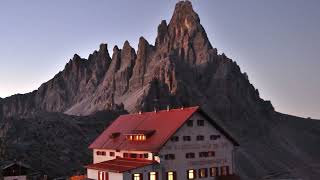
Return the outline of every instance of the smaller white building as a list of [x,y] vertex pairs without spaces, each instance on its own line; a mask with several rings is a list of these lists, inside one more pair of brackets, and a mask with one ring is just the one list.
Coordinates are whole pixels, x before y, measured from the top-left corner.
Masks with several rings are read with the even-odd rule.
[[9,162],[2,164],[1,169],[1,174],[4,180],[26,180],[28,179],[28,175],[30,172],[31,168],[27,165],[20,162]]
[[93,151],[93,164],[87,165],[87,176],[89,179],[102,180],[175,180],[198,179],[208,180],[229,178],[227,179],[237,179],[235,172],[235,164],[233,154],[234,149],[238,144],[226,131],[207,115],[198,107],[184,108],[124,115],[117,118],[90,146]]

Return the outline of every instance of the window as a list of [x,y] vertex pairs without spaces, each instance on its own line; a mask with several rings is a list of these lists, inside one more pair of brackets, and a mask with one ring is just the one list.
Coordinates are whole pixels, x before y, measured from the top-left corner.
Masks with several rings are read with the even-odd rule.
[[177,136],[172,136],[171,139],[171,141],[175,142],[179,141],[179,137]]
[[132,180],[143,180],[142,175],[143,174],[137,173],[136,173],[132,175]]
[[208,153],[208,157],[214,157],[215,156],[215,152],[213,151],[209,151]]
[[149,180],[158,180],[158,173],[156,172],[150,172],[149,175]]
[[210,153],[206,152],[199,152],[199,157],[208,157],[208,154]]
[[108,173],[102,171],[98,171],[98,180],[108,180],[109,179],[108,174]]
[[96,154],[99,155],[105,156],[106,154],[106,152],[102,151],[97,151]]
[[200,126],[204,126],[204,120],[197,120],[197,125]]
[[204,136],[202,135],[198,135],[197,137],[197,141],[203,141],[204,140]]
[[115,152],[111,152],[108,154],[112,157],[116,156],[115,155]]
[[222,166],[221,169],[221,175],[224,176],[229,175],[229,166]]
[[210,138],[210,140],[216,140],[220,138],[222,136],[218,135],[211,135]]
[[138,155],[135,153],[130,153],[129,156],[130,154],[130,158],[137,158]]
[[207,176],[207,169],[205,168],[201,168],[203,169],[199,169],[199,178],[206,178]]
[[172,171],[168,171],[170,172],[167,172],[167,180],[177,180],[176,172]]
[[148,153],[146,153],[144,154],[143,155],[146,160],[149,156]]
[[196,171],[192,169],[193,170],[187,170],[187,179],[195,179],[196,177]]
[[189,136],[183,136],[183,140],[186,141],[191,141],[191,137]]
[[128,158],[129,156],[129,154],[127,153],[123,153],[123,157]]
[[218,167],[211,167],[210,170],[210,176],[212,177],[219,176],[219,171]]
[[186,158],[189,159],[191,158],[195,158],[195,153],[186,153]]
[[187,123],[188,128],[189,127],[193,127],[193,120],[188,120]]
[[166,154],[165,156],[165,160],[174,160],[175,159],[175,155],[173,154]]
[[146,135],[140,134],[142,135],[126,135],[126,139],[132,141],[145,141],[147,139]]

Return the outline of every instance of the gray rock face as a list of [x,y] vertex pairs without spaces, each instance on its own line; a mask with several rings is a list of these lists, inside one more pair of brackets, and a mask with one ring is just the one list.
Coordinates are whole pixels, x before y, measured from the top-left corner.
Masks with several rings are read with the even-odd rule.
[[[158,27],[158,34],[154,46],[142,37],[140,38],[137,53],[126,40],[121,50],[115,45],[111,59],[108,53],[106,44],[102,44],[99,50],[90,55],[87,60],[75,55],[65,67],[63,71],[59,72],[54,78],[44,84],[36,91],[22,95],[16,95],[0,100],[0,115],[5,118],[13,117],[18,118],[29,117],[40,112],[58,112],[73,115],[89,115],[98,111],[124,109],[130,112],[153,110],[154,107],[164,108],[168,105],[174,107],[200,105],[238,139],[241,145],[236,155],[239,168],[239,174],[245,179],[258,179],[276,172],[284,172],[293,176],[311,179],[320,175],[317,166],[302,169],[300,165],[319,164],[320,156],[315,151],[320,152],[320,133],[319,122],[288,116],[275,112],[271,103],[260,98],[258,90],[250,83],[246,74],[242,73],[238,65],[224,54],[218,54],[217,49],[213,48],[200,21],[199,16],[194,11],[189,1],[179,1],[176,6],[170,22],[162,21]],[[306,146],[296,140],[298,131],[311,131],[307,134],[304,134]],[[304,129],[300,129],[302,121]]]

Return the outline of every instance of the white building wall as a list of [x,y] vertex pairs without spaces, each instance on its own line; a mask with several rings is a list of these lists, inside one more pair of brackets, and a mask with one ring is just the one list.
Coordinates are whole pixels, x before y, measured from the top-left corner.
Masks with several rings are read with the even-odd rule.
[[117,173],[109,172],[109,180],[123,180],[123,173]]
[[89,179],[93,179],[98,180],[98,170],[91,169],[87,169],[87,176]]
[[[123,154],[126,153],[132,153],[143,154],[148,153],[148,159],[151,160],[152,160],[152,153],[147,151],[130,151],[122,150],[118,152],[115,151],[117,150],[100,149],[94,149],[93,152],[93,162],[94,164],[97,163],[114,159],[118,156],[119,157],[123,157]],[[97,151],[102,151],[106,152],[106,155],[97,155]],[[115,156],[110,156],[110,152],[115,152]]]
[[[188,120],[193,120],[193,127],[188,127],[186,123],[173,135],[179,137],[179,142],[174,142],[170,140],[165,144],[159,153],[162,168],[163,166],[164,173],[168,171],[176,171],[178,180],[183,180],[187,179],[187,175],[186,171],[190,169],[195,169],[197,172],[197,180],[198,178],[198,170],[202,168],[208,168],[208,178],[200,178],[204,180],[209,179],[213,180],[213,177],[210,177],[209,167],[219,167],[226,166],[230,167],[229,173],[233,173],[233,151],[234,147],[232,143],[222,134],[211,125],[205,117],[198,113],[196,113]],[[199,157],[199,152],[204,152],[207,151],[215,151],[215,157]],[[165,160],[165,154],[175,154],[175,160]],[[186,153],[190,152],[195,153],[195,158],[189,159],[186,158]],[[201,119],[205,120],[204,126],[198,126],[196,121]],[[214,140],[210,140],[210,135],[220,135],[221,138]],[[199,135],[203,135],[205,137],[204,141],[197,141],[196,137]],[[191,136],[191,141],[183,141],[183,136]]]

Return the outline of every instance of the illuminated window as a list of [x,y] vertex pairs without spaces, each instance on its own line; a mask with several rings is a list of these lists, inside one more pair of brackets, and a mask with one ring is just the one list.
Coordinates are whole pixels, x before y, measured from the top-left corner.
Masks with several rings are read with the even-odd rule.
[[191,137],[189,136],[183,136],[183,140],[186,141],[191,141]]
[[98,180],[105,180],[110,179],[108,177],[108,173],[102,171],[98,171]]
[[201,168],[203,169],[199,169],[199,178],[206,178],[207,176],[207,169],[205,168]]
[[176,174],[177,173],[173,171],[169,171],[168,173],[167,171],[167,180],[176,180],[177,179]]
[[158,173],[156,172],[150,172],[149,175],[149,180],[158,180]]
[[144,141],[148,138],[144,135],[127,135],[126,138],[127,140],[134,141]]
[[193,120],[188,120],[187,123],[188,128],[189,127],[193,127]]
[[229,166],[225,166],[221,167],[221,174],[222,176],[229,175]]
[[132,175],[132,180],[142,180],[142,174],[138,173],[136,173]]
[[210,176],[212,177],[219,176],[219,171],[218,167],[211,167],[210,170]]
[[202,135],[198,135],[197,137],[197,141],[203,141],[204,140],[204,136]]
[[189,159],[191,158],[195,158],[195,153],[186,153],[186,158]]
[[115,156],[115,152],[111,152],[108,154],[112,157]]
[[204,126],[204,120],[197,120],[197,125],[200,126]]
[[196,171],[194,170],[187,170],[187,179],[195,179],[196,177]]

